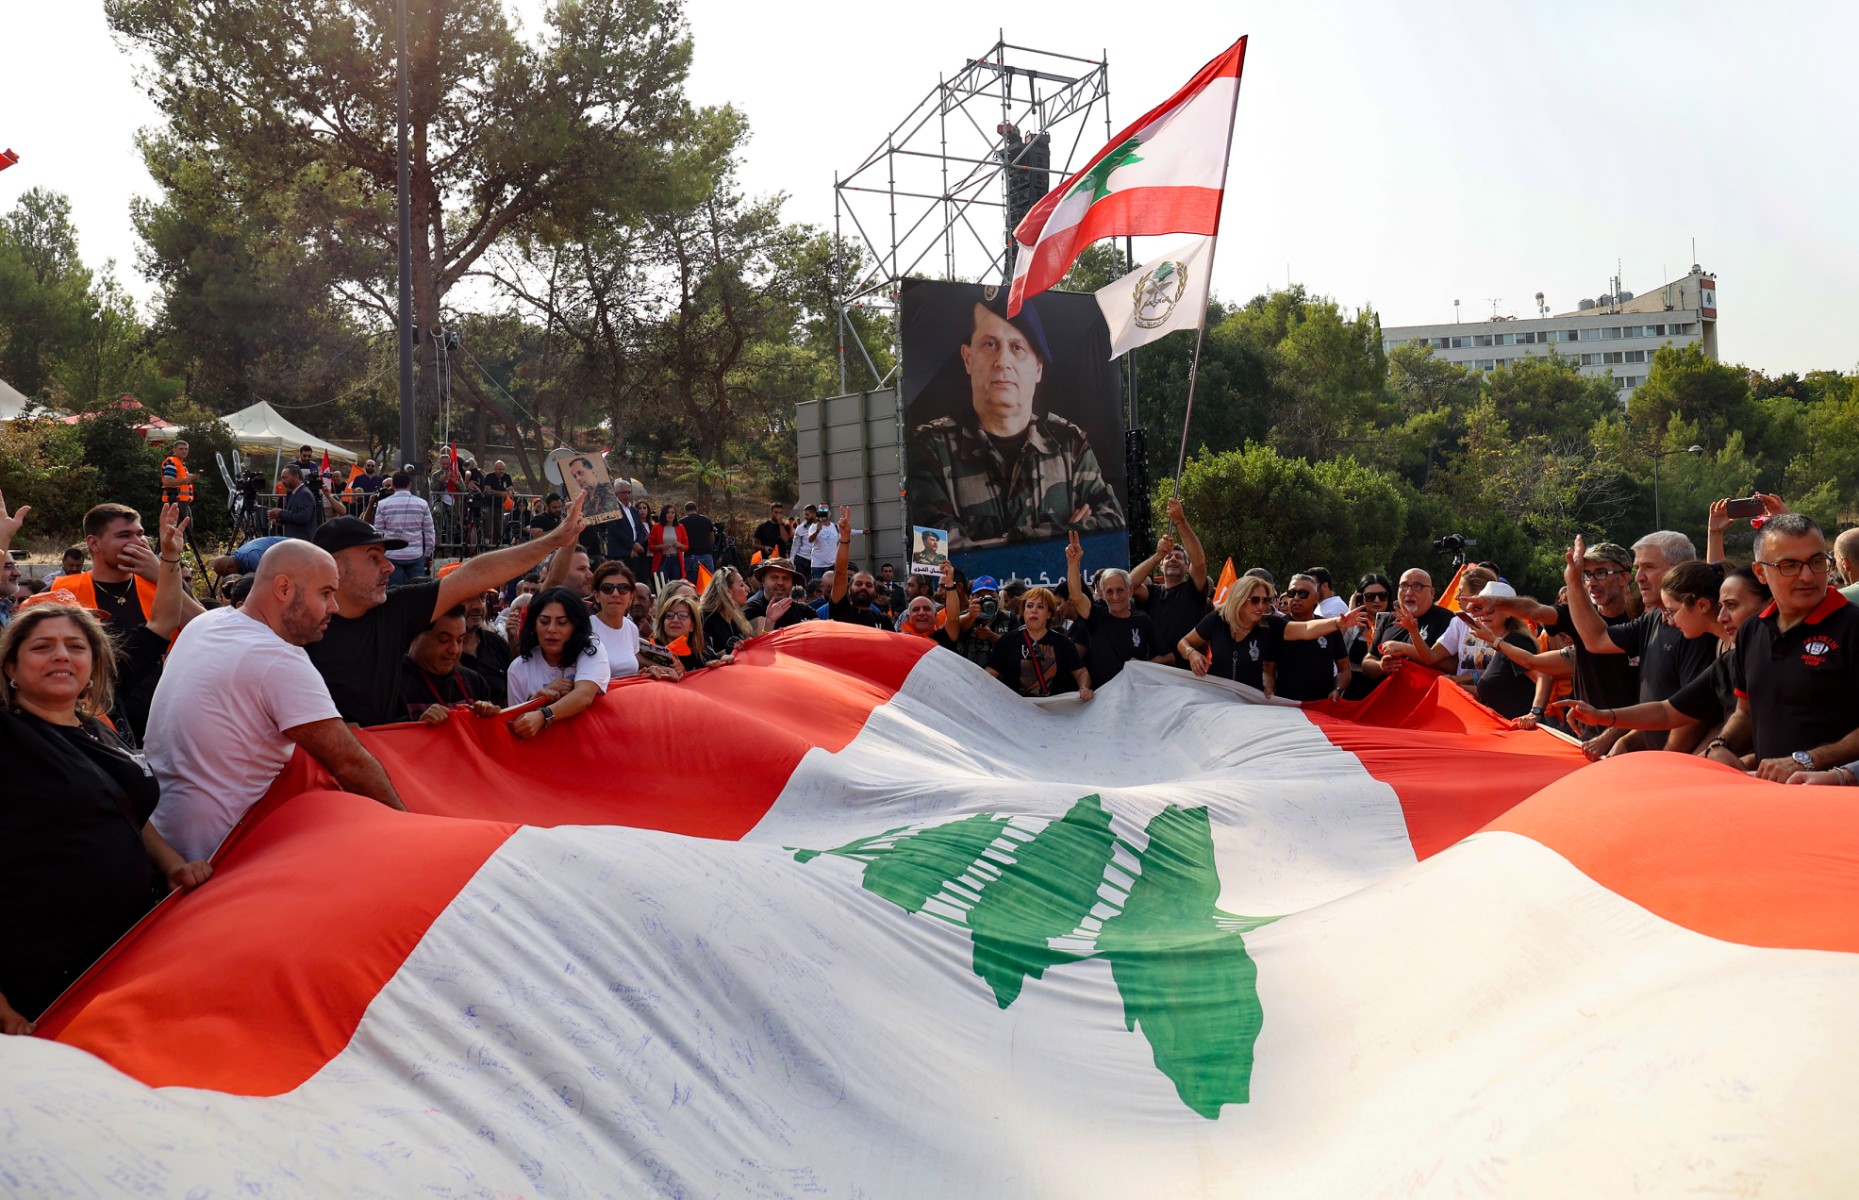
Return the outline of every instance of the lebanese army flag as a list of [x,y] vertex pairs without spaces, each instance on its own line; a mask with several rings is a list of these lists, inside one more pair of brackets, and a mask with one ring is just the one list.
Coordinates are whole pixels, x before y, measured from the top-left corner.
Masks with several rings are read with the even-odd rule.
[[1214,246],[1213,237],[1204,235],[1178,245],[1094,293],[1110,336],[1110,358],[1114,359],[1173,331],[1199,327],[1205,316]]
[[1035,204],[1013,232],[1018,246],[1009,296],[1009,315],[1016,315],[1026,299],[1058,284],[1085,247],[1104,237],[1179,234],[1213,235],[1218,231],[1227,159],[1247,38],[1243,38],[1203,67],[1180,91],[1116,136],[1082,168]]
[[1779,787],[1683,755],[1639,754],[1591,765],[1554,737],[1515,730],[1428,670],[1410,666],[1361,702],[1300,706],[1176,670],[1133,662],[1091,699],[1021,700],[959,655],[914,638],[819,622],[748,640],[732,664],[670,682],[623,680],[589,710],[519,743],[503,718],[364,730],[412,813],[341,792],[299,757],[219,851],[211,881],[162,904],[41,1020],[40,1037],[0,1038],[0,1182],[26,1195],[1081,1197],[1163,1196],[1610,1195],[1624,1191],[1846,1195],[1859,1189],[1850,1133],[1859,1107],[1859,812],[1844,789]]

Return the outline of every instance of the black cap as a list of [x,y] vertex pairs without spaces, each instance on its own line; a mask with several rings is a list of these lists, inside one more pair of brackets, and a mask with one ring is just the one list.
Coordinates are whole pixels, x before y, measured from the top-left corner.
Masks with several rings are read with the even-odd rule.
[[327,521],[318,528],[313,538],[314,544],[332,554],[348,549],[379,544],[385,550],[396,550],[404,548],[409,544],[405,539],[382,534],[367,522],[355,517],[342,516]]

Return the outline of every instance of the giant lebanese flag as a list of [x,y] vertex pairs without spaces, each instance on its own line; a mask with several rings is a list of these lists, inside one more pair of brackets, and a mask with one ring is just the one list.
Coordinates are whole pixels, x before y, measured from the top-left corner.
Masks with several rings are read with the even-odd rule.
[[164,903],[45,1018],[41,1038],[0,1039],[0,1194],[102,1196],[1303,1197],[1409,1195],[1851,1195],[1858,1191],[1859,809],[1846,789],[1784,788],[1690,759],[1648,753],[1592,766],[1548,736],[1516,731],[1415,667],[1360,704],[1297,707],[1166,669],[1133,665],[1091,700],[1021,701],[960,657],[913,639],[823,623],[751,641],[737,664],[672,684],[625,681],[588,712],[520,745],[499,721],[366,731],[414,813],[338,792],[298,763],[229,841],[207,886]]
[[1013,232],[1018,246],[1009,295],[1009,315],[1016,315],[1026,299],[1056,285],[1087,246],[1104,237],[1179,234],[1214,235],[1218,228],[1230,140],[1247,38],[1242,39],[1201,68],[1181,90],[1113,138],[1078,171],[1034,204]]

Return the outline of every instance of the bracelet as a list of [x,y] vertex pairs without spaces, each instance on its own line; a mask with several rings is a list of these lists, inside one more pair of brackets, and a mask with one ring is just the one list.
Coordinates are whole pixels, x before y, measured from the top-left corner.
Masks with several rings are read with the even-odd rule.
[[1852,786],[1859,781],[1859,776],[1850,766],[1840,765],[1831,769],[1837,777],[1844,772],[1846,786]]
[[182,558],[178,557],[170,559],[164,556],[159,556],[161,561],[165,563],[176,564],[180,564],[183,560]]

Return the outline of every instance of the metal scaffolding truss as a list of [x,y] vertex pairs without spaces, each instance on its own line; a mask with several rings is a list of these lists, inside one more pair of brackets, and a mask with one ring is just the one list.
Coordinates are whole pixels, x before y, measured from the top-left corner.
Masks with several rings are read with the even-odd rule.
[[[945,279],[1007,280],[1013,264],[1007,217],[1011,172],[1033,172],[1036,135],[1047,134],[1050,183],[1056,184],[1083,163],[1111,134],[1106,56],[1091,59],[1009,44],[1003,36],[990,50],[943,78],[854,170],[835,177],[835,234],[846,246],[860,249],[858,269],[836,283],[841,347],[841,385],[845,388],[847,340],[863,355],[863,343],[847,336],[847,310],[857,308],[894,310],[899,280],[924,274]],[[892,385],[895,366],[879,386]],[[866,357],[873,378],[882,375]]]

